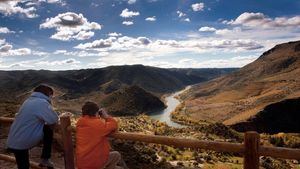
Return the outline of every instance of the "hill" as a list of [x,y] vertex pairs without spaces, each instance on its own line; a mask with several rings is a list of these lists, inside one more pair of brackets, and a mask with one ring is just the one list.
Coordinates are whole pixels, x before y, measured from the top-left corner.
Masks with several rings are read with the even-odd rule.
[[[187,92],[180,97],[184,100],[185,111],[189,112],[189,116],[194,119],[221,122],[228,125],[231,125],[246,121],[250,118],[255,118],[258,112],[262,111],[268,105],[282,101],[286,99],[296,98],[300,96],[300,41],[296,41],[277,45],[273,48],[265,52],[255,61],[232,73],[198,85],[194,86]],[[281,114],[282,116],[287,115],[289,111],[289,107],[286,107],[286,109],[282,109]],[[297,123],[300,119],[294,119],[293,123]],[[273,113],[273,111],[268,111],[269,113]],[[300,131],[300,128],[296,130]]]
[[221,74],[237,70],[235,69],[190,69],[188,73],[185,69],[166,69],[140,65],[126,65],[122,66],[112,66],[103,68],[61,71],[37,70],[13,71],[0,71],[0,113],[3,114],[5,113],[10,114],[16,112],[19,104],[24,100],[34,87],[41,83],[47,83],[51,85],[55,88],[55,94],[54,104],[61,110],[75,112],[80,112],[82,103],[87,100],[91,100],[99,103],[107,95],[124,87],[134,85],[138,86],[149,92],[159,96],[179,90],[188,85],[202,82],[215,77]]
[[272,134],[280,132],[299,132],[300,126],[299,120],[300,118],[300,112],[299,114],[300,106],[300,98],[296,98],[292,99],[288,99],[275,103],[271,104],[267,106],[261,111],[257,113],[257,115],[251,118],[244,122],[242,122],[232,125],[233,128],[239,131],[256,130],[254,131],[262,132],[273,133]]
[[[9,96],[31,90],[32,88],[40,83],[47,83],[57,88],[62,90],[71,97],[76,97],[75,93],[84,94],[104,88],[115,86],[113,88],[124,85],[137,85],[148,91],[161,94],[175,91],[185,87],[187,85],[198,83],[218,76],[216,74],[221,74],[237,70],[235,69],[211,69],[212,74],[209,74],[206,69],[195,69],[189,70],[196,72],[191,75],[183,69],[166,69],[140,65],[132,65],[130,66],[127,65],[123,66],[113,66],[96,69],[85,69],[79,70],[59,71],[37,70],[13,71],[0,71],[0,93]],[[113,82],[109,86],[109,82]]]
[[131,86],[129,87],[125,87],[114,92],[109,95],[101,101],[102,106],[108,109],[108,111],[114,115],[120,116],[125,115],[137,115],[143,113],[147,113],[151,111],[159,110],[165,108],[165,106],[163,102],[157,97],[137,86]]

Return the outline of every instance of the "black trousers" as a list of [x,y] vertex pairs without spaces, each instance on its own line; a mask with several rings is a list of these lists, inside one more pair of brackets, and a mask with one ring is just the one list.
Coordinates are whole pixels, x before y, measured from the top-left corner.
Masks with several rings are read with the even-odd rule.
[[[53,130],[50,126],[46,125],[44,125],[43,130],[44,134],[43,141],[43,146],[41,158],[44,159],[50,159],[51,155],[51,150],[53,139]],[[29,151],[28,149],[22,150],[13,149],[9,148],[9,149],[14,155],[15,156],[18,168],[19,169],[28,169],[30,168],[29,161]]]

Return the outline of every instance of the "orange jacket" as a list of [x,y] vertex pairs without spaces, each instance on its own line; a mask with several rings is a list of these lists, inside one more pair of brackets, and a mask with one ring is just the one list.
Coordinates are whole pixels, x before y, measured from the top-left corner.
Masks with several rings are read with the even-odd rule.
[[109,134],[113,131],[117,129],[117,122],[113,118],[109,118],[105,120],[98,117],[82,116],[78,121],[76,125],[76,160],[78,169],[99,169],[103,168],[108,159],[110,147],[107,136]]

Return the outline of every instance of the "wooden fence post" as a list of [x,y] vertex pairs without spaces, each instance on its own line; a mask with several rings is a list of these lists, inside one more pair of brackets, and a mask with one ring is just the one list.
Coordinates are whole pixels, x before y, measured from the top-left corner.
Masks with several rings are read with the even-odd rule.
[[258,133],[256,132],[246,132],[244,136],[244,143],[245,147],[244,158],[244,169],[259,169],[259,151],[260,137]]
[[70,116],[64,116],[60,117],[61,128],[63,144],[64,151],[64,155],[65,169],[75,169],[74,160],[74,155],[72,139],[72,134],[71,125]]

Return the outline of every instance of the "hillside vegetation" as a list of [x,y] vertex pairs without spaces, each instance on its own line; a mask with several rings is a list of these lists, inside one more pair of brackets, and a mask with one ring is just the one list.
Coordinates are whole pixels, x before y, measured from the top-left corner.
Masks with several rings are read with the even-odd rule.
[[[257,113],[264,110],[265,107],[273,103],[276,103],[288,99],[300,97],[300,41],[296,41],[277,45],[268,51],[263,53],[257,60],[232,73],[218,78],[205,83],[200,84],[193,87],[187,92],[180,97],[184,100],[183,108],[185,112],[190,118],[215,122],[221,122],[228,125],[233,125],[238,123],[247,121],[250,118],[256,118]],[[272,111],[263,112],[270,114],[266,116],[275,116],[278,118],[288,116],[290,116],[289,120],[283,123],[294,126],[294,123],[298,128],[291,130],[286,130],[286,128],[280,128],[281,124],[276,127],[278,127],[276,131],[295,131],[300,132],[300,126],[295,124],[299,122],[299,115],[296,119],[291,113],[293,112],[292,107],[286,106],[276,112]],[[270,121],[267,120],[259,123],[266,123],[264,128],[272,128]],[[284,120],[287,118],[282,118],[280,119]]]

